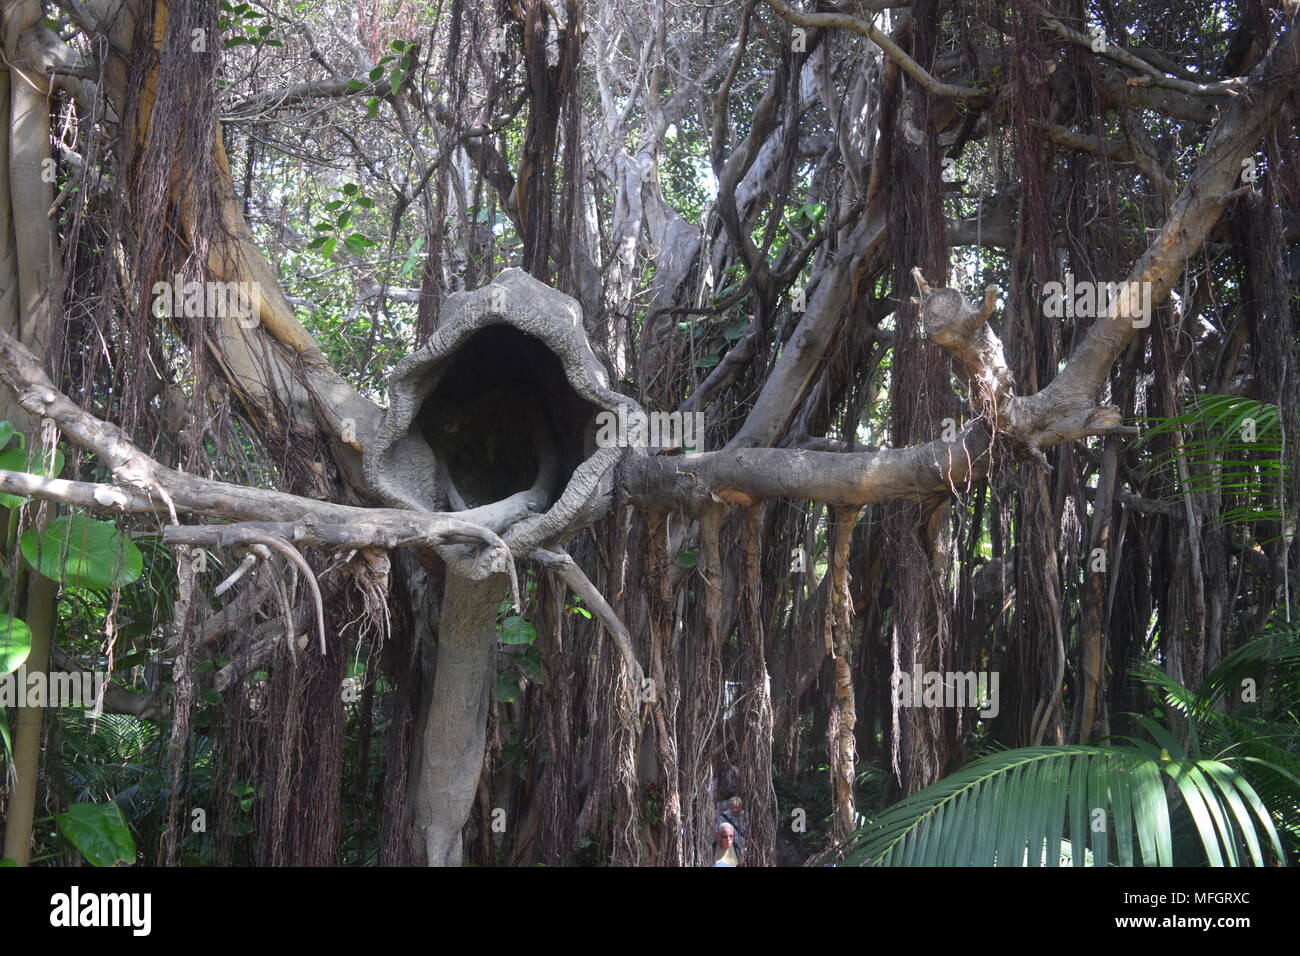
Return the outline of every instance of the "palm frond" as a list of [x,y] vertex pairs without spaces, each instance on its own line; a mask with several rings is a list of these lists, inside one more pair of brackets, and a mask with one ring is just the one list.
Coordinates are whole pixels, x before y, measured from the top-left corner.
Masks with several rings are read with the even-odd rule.
[[[1178,814],[1191,819],[1203,856],[1182,862],[1207,862],[1213,865],[1265,865],[1270,856],[1284,864],[1286,858],[1268,809],[1244,775],[1228,762],[1191,758],[1170,735],[1161,749],[1139,740],[1130,746],[1099,747],[1082,745],[1024,748],[997,753],[974,761],[935,784],[894,804],[854,833],[846,845],[845,865],[1008,866],[1108,865],[1113,858],[1119,865],[1170,866],[1176,861],[1173,821]],[[1177,799],[1172,801],[1165,782],[1172,782]]]
[[[1178,415],[1142,419],[1143,431],[1137,445],[1151,445],[1154,439],[1172,435],[1185,436],[1179,445],[1151,455],[1143,479],[1169,472],[1180,494],[1217,495],[1240,500],[1240,504],[1229,504],[1211,520],[1220,524],[1278,522],[1283,516],[1279,509],[1269,506],[1270,497],[1282,476],[1282,441],[1278,405],[1240,396],[1205,394],[1193,396]],[[1177,466],[1180,456],[1187,469],[1180,477]]]

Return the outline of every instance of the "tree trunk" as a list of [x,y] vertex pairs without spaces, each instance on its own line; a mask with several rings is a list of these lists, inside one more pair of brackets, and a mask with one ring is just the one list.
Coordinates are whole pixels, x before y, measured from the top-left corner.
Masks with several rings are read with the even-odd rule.
[[431,700],[420,736],[421,748],[414,800],[414,837],[422,840],[424,855],[428,866],[460,866],[462,854],[461,831],[470,814],[484,757],[487,714],[494,695],[497,609],[508,588],[508,577],[500,573],[475,582],[449,573],[441,612],[435,671],[429,689]]

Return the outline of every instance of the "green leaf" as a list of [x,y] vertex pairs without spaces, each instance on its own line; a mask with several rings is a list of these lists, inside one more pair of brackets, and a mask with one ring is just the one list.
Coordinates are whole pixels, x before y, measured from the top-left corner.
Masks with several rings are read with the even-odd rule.
[[73,803],[66,813],[55,814],[54,818],[62,835],[94,866],[104,867],[113,866],[120,862],[134,863],[136,855],[136,844],[118,805],[112,801],[105,803]]
[[496,701],[501,702],[512,702],[516,700],[518,693],[518,681],[514,674],[510,673],[498,674],[495,691]]
[[364,236],[358,233],[354,233],[345,238],[345,245],[347,249],[357,255],[364,255],[369,247],[376,245]]
[[371,82],[378,82],[383,76],[385,71],[382,66],[377,66],[369,72],[368,77]]
[[[29,463],[27,450],[16,447],[0,453],[0,469],[39,475],[46,477],[55,477],[61,472],[64,462],[63,453],[56,447],[54,453],[53,467],[47,468],[44,454]],[[26,502],[26,498],[0,492],[0,506],[11,508],[19,507]]]
[[0,614],[0,675],[16,671],[26,660],[31,650],[32,634],[27,624],[19,619]]
[[43,535],[31,528],[20,537],[20,548],[28,563],[46,577],[70,586],[97,589],[119,588],[138,579],[143,571],[143,558],[137,546],[111,523],[96,520],[84,515],[68,515],[50,522]]
[[543,675],[543,665],[540,653],[535,645],[528,648],[526,652],[515,659],[522,671],[535,681],[541,682]]
[[373,118],[377,116],[379,102],[378,98],[372,96],[367,99],[367,115],[369,118]]
[[741,317],[728,326],[723,334],[729,343],[733,343],[742,338],[747,333],[749,326],[749,322],[746,318]]
[[402,267],[402,274],[409,277],[413,272],[419,260],[419,253],[423,245],[424,237],[422,236],[415,240]]
[[[1171,812],[1175,808],[1197,836],[1206,859],[1214,866],[1267,862],[1258,832],[1262,829],[1278,861],[1286,861],[1268,810],[1242,774],[1224,762],[1194,759],[1178,747],[1160,749],[1160,735],[1154,744],[1136,739],[1131,746],[1090,747],[1086,746],[1021,748],[976,759],[944,779],[884,810],[850,837],[846,865],[1008,865],[1012,866],[1107,865],[1112,836],[1120,865],[1175,865],[1175,853]],[[1107,829],[1091,832],[1093,814],[1103,812]],[[1238,853],[1239,840],[1246,846],[1249,856]],[[1167,792],[1166,776],[1178,785]]]
[[254,787],[250,784],[244,781],[239,781],[231,784],[231,794],[239,799],[241,811],[245,813],[249,811],[254,801],[256,792]]
[[698,562],[698,552],[683,549],[676,554],[675,563],[679,566],[685,568],[691,568],[697,566]]
[[360,186],[355,183],[347,183],[342,188],[343,193],[348,196],[353,196],[358,193]]
[[716,354],[710,354],[703,357],[696,361],[695,366],[702,369],[716,367],[722,358]]
[[523,618],[516,615],[512,615],[505,618],[500,629],[500,642],[509,645],[521,645],[532,644],[536,638],[536,631],[533,625]]
[[18,433],[14,427],[10,422],[0,420],[0,448],[4,448],[13,436]]

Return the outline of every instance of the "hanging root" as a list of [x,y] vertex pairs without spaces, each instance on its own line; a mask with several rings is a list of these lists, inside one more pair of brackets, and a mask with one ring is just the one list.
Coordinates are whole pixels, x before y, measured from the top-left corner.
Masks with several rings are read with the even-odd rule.
[[214,597],[220,597],[242,578],[256,563],[259,556],[251,551],[246,553],[239,566],[229,576],[216,586],[213,592]]
[[170,526],[164,529],[164,540],[170,544],[180,544],[218,549],[237,544],[263,545],[278,551],[295,567],[302,571],[312,596],[316,613],[320,646],[322,655],[327,655],[323,602],[317,580],[305,558],[290,542],[281,536],[262,529],[235,524],[220,526]]
[[630,634],[603,596],[569,554],[561,550],[546,550],[538,548],[533,551],[531,557],[560,578],[577,595],[582,598],[610,635],[622,656],[634,689],[642,687],[643,672],[632,647]]

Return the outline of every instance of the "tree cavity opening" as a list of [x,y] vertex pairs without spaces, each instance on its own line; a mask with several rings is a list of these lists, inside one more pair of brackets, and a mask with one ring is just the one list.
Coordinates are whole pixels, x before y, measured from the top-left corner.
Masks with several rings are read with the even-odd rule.
[[554,502],[590,448],[597,408],[573,390],[557,355],[538,339],[506,324],[493,324],[475,331],[442,366],[440,378],[421,404],[410,431],[423,437],[437,461],[439,494],[449,511],[458,511],[490,504],[531,489],[545,498],[540,511]]

